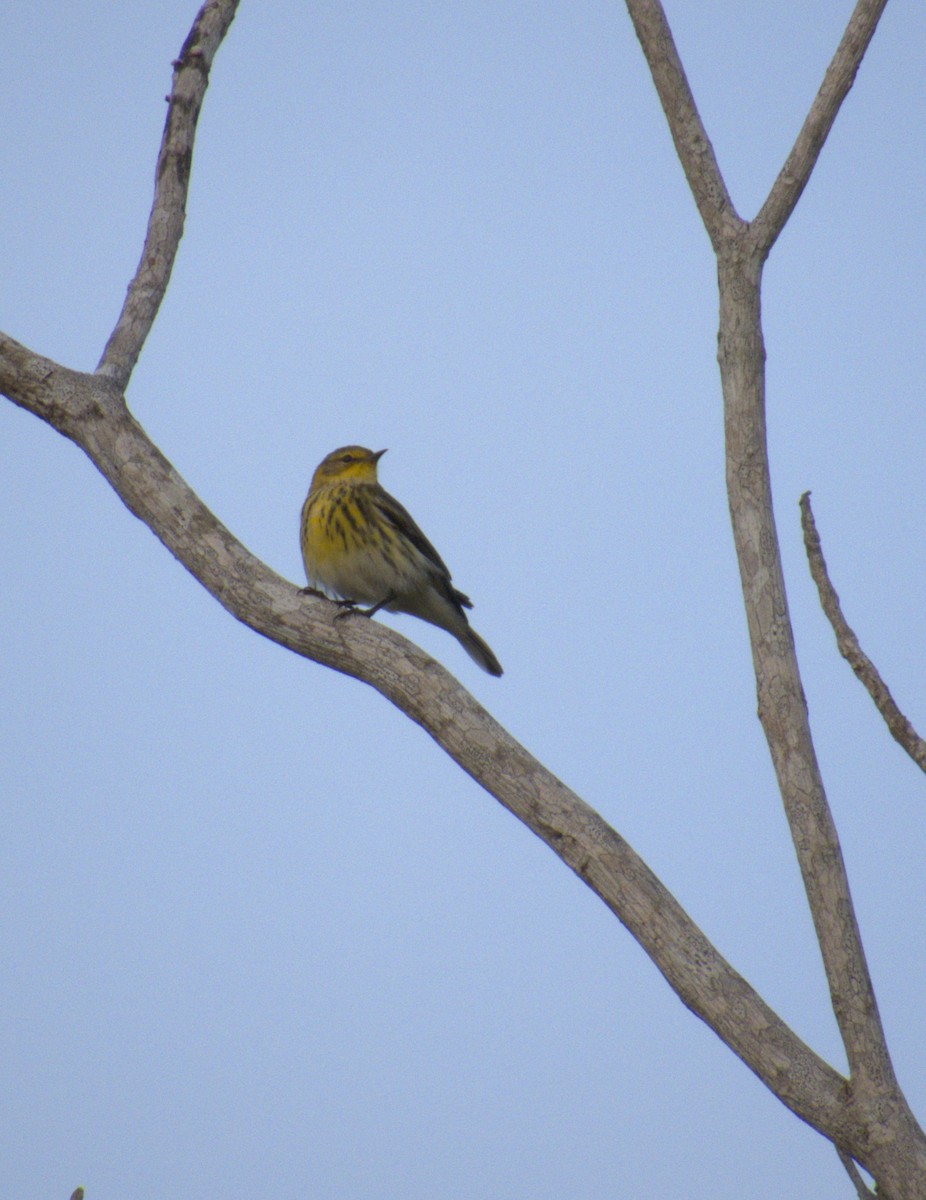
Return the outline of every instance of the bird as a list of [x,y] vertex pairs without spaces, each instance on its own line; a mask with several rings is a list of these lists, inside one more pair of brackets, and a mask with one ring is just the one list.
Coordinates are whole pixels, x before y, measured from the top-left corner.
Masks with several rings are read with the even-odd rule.
[[479,666],[493,676],[502,676],[502,666],[486,642],[471,628],[465,610],[473,607],[469,598],[451,584],[451,574],[439,554],[404,507],[379,485],[377,467],[385,450],[375,451],[351,444],[330,452],[316,468],[301,512],[300,545],[310,593],[333,595],[343,607],[338,616],[356,613],[371,617],[381,610],[412,615],[450,632]]

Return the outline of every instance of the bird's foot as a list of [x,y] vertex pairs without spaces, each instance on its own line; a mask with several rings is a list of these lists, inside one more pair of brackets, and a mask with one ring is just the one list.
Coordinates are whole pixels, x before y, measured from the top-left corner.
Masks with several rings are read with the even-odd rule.
[[338,599],[333,601],[338,608],[334,618],[336,620],[342,619],[351,615],[367,615],[367,611],[357,606],[357,602],[349,599]]
[[338,610],[335,615],[336,620],[353,614],[364,615],[370,615],[370,610],[360,608],[357,602],[351,599],[333,598],[325,592],[309,585],[298,590],[300,595],[309,595],[325,599],[337,606]]
[[370,618],[395,600],[395,594],[390,592],[378,602],[367,608],[361,608],[354,600],[340,600],[335,602],[340,606],[340,610],[335,616],[335,620],[354,614]]

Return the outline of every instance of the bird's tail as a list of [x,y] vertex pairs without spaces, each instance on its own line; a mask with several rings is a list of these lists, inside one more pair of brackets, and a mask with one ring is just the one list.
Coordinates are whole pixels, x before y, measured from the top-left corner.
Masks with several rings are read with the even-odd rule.
[[503,675],[503,669],[489,646],[469,625],[464,606],[471,607],[471,602],[463,594],[450,587],[449,578],[441,581],[442,586],[423,589],[409,597],[403,597],[401,603],[396,606],[397,610],[407,612],[446,630],[455,637],[473,660],[486,672],[497,677]]
[[460,643],[472,659],[484,670],[491,675],[498,677],[503,674],[503,669],[493,652],[485,641],[471,628],[469,627],[461,631],[454,631]]

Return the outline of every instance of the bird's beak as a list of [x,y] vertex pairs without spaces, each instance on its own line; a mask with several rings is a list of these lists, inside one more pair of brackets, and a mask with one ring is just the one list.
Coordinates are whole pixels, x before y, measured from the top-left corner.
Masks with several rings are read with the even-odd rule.
[[374,453],[372,456],[374,463],[378,462],[379,460],[388,450],[384,449]]

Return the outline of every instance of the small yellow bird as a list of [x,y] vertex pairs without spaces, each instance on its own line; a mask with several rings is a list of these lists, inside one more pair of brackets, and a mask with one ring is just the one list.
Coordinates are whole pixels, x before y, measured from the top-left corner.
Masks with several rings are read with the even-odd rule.
[[[316,469],[301,515],[300,544],[310,591],[318,587],[342,599],[345,614],[356,611],[371,617],[381,609],[411,614],[450,632],[479,666],[493,676],[502,676],[502,667],[485,641],[471,628],[464,610],[473,606],[468,597],[452,586],[450,571],[405,508],[381,487],[377,479],[377,463],[386,450],[374,452],[359,446],[345,446],[327,455]],[[359,603],[370,604],[368,609],[356,608]]]

